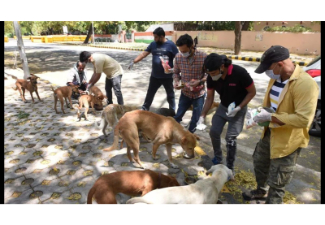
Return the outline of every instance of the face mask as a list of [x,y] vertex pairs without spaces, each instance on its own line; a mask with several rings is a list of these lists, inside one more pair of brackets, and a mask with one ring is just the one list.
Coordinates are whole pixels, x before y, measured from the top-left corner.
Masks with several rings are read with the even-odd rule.
[[266,69],[265,74],[272,79],[275,79],[276,80],[280,78],[280,73],[279,75],[275,75],[273,71],[273,70],[276,66],[271,70],[267,70]]
[[215,76],[211,76],[211,77],[213,81],[217,81],[219,79],[221,79],[219,78],[223,75],[221,73]]
[[183,56],[181,57],[185,57],[185,58],[190,56],[191,50],[189,52],[183,53],[181,52],[179,53]]

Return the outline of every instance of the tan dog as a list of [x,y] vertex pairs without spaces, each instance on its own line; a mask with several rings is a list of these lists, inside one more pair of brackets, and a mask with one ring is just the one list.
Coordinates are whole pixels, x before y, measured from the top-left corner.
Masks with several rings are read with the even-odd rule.
[[[220,103],[218,102],[213,102],[209,110],[219,107]],[[193,105],[191,105],[189,109],[189,110],[193,110]]]
[[95,115],[94,104],[96,100],[95,101],[95,96],[91,95],[81,95],[79,98],[79,105],[77,115],[80,122],[81,116],[80,111],[82,108],[84,104],[85,108],[85,113],[84,111],[85,120],[87,120],[88,122],[87,113],[89,109],[89,105],[91,105],[93,112]]
[[138,195],[142,196],[151,191],[158,188],[162,188],[176,186],[180,186],[175,177],[168,176],[149,170],[145,170],[143,171],[120,171],[107,174],[100,176],[89,191],[87,200],[87,204],[92,204],[92,200],[93,196],[98,204],[116,204],[117,202],[115,197],[117,193],[121,193],[132,196]]
[[212,172],[212,176],[196,182],[196,183],[185,186],[175,187],[171,187],[155,190],[152,191],[142,197],[137,197],[129,199],[126,203],[129,204],[139,203],[156,204],[216,204],[218,200],[220,191],[221,191],[224,185],[228,180],[232,180],[234,179],[232,171],[226,166],[222,164],[218,164],[211,167],[207,172],[207,174]]
[[196,146],[196,140],[200,138],[185,129],[171,117],[167,117],[150,112],[141,110],[133,110],[135,111],[128,112],[120,119],[114,130],[114,141],[111,147],[104,149],[104,151],[109,151],[117,149],[119,137],[120,135],[127,145],[127,155],[130,161],[133,162],[130,152],[132,148],[134,155],[134,160],[143,168],[144,168],[139,158],[139,134],[138,130],[148,139],[153,143],[152,157],[156,160],[156,153],[160,145],[165,144],[167,149],[168,159],[173,168],[177,168],[179,167],[172,163],[172,153],[171,155],[172,144],[179,143],[188,155],[188,158],[194,158],[194,149]]
[[94,123],[96,124],[98,128],[102,127],[102,131],[106,137],[107,135],[105,131],[108,125],[114,129],[120,118],[127,112],[138,109],[139,106],[131,105],[127,105],[109,104],[111,105],[106,106],[102,112],[101,115],[101,119],[100,123],[96,122]]
[[39,101],[43,102],[42,101],[39,96],[37,89],[37,79],[39,79],[39,77],[34,75],[35,74],[31,74],[31,76],[26,79],[28,80],[21,79],[17,79],[16,84],[15,82],[16,88],[12,88],[15,90],[17,90],[18,89],[22,98],[23,102],[26,103],[25,94],[25,89],[27,89],[30,93],[33,103],[35,103],[34,100],[32,93],[35,92],[39,100]]
[[103,105],[102,101],[103,101],[105,97],[107,100],[107,96],[104,95],[98,87],[94,86],[93,86],[89,89],[89,93],[91,96],[91,94],[95,96],[96,102],[95,100],[96,109],[100,110],[103,109]]
[[70,107],[71,109],[72,107],[72,102],[71,98],[72,92],[77,93],[78,93],[78,87],[80,86],[74,85],[72,86],[68,86],[60,87],[55,90],[54,89],[52,85],[51,88],[54,93],[54,108],[56,112],[57,113],[58,113],[57,108],[57,101],[59,98],[61,105],[61,109],[64,114],[65,114],[64,107],[63,108],[64,103],[64,99],[68,108],[69,108],[67,101],[67,97],[69,99]]

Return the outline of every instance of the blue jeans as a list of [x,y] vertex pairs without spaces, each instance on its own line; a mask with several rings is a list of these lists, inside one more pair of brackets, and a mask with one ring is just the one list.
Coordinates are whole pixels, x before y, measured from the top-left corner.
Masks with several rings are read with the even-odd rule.
[[192,133],[194,133],[196,130],[196,125],[199,119],[201,112],[202,111],[205,99],[205,94],[202,96],[196,99],[193,99],[186,96],[185,96],[182,92],[179,101],[179,103],[176,115],[174,118],[179,124],[181,122],[184,115],[190,106],[193,105],[193,111],[190,123],[188,130]]
[[163,85],[167,95],[167,101],[169,104],[169,109],[171,109],[175,111],[175,96],[173,84],[173,78],[161,78],[163,79],[154,78],[152,75],[150,78],[149,85],[145,99],[142,109],[149,111],[151,105],[153,101],[155,94],[162,84]]

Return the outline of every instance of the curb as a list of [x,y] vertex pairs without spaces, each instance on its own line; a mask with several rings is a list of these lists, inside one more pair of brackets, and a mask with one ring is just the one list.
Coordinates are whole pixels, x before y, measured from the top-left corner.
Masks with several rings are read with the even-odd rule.
[[[112,46],[108,46],[102,45],[104,46],[92,44],[87,44],[83,46],[85,46],[101,48],[116,49],[121,50],[140,51],[145,51],[145,48],[138,48],[140,49],[135,48],[117,47]],[[228,58],[231,59],[246,61],[259,62],[261,58],[259,57],[242,56],[234,55],[227,55]],[[309,61],[291,61],[295,64],[297,64],[300,66],[306,66],[311,62]],[[80,44],[74,43],[58,43],[61,44],[74,45],[78,45]]]

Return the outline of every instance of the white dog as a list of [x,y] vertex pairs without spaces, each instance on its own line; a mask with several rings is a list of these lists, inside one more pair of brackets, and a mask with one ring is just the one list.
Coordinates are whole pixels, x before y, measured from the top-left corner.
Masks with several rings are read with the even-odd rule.
[[130,199],[125,203],[130,204],[138,203],[157,204],[216,204],[218,200],[219,193],[227,181],[234,178],[232,171],[229,168],[222,164],[218,164],[211,167],[207,172],[207,174],[212,172],[212,176],[202,180],[197,181],[196,183],[185,186],[175,187],[171,187],[159,189],[154,190],[141,197],[135,197]]

